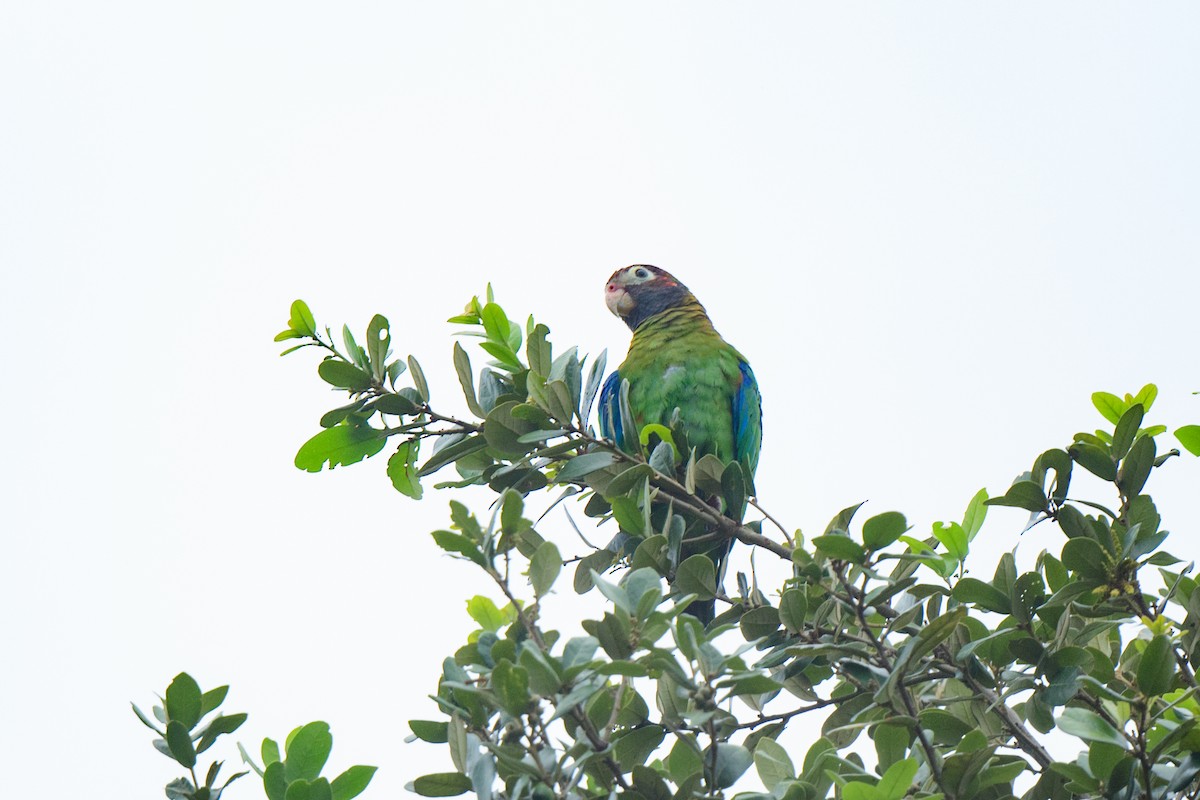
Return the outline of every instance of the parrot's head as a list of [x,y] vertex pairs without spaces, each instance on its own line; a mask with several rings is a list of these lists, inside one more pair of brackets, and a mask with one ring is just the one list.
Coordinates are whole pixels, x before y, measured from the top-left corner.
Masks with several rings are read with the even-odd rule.
[[606,305],[612,313],[622,319],[632,331],[647,319],[670,308],[696,302],[695,298],[686,287],[666,271],[654,266],[638,264],[617,270],[607,281],[605,291]]

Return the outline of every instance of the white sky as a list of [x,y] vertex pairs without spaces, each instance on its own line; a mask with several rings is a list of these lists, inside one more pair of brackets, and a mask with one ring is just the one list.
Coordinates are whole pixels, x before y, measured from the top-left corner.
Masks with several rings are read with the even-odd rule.
[[[319,717],[334,727],[334,768],[362,762],[383,767],[367,797],[397,796],[406,780],[449,764],[438,749],[402,743],[408,717],[430,717],[439,661],[471,630],[462,600],[485,588],[468,568],[439,555],[427,532],[444,524],[447,494],[416,504],[391,491],[382,459],[316,477],[293,469],[292,455],[338,398],[321,390],[311,353],[276,358],[290,300],[307,298],[321,322],[363,328],[376,310],[391,317],[396,348],[420,356],[440,402],[461,409],[445,320],[490,279],[510,312],[535,311],[559,343],[623,355],[628,333],[603,307],[602,283],[614,268],[641,261],[673,270],[707,306],[719,329],[751,359],[764,393],[766,439],[758,484],[764,505],[811,536],[841,507],[868,498],[872,512],[901,509],[923,534],[933,520],[956,518],[981,485],[997,494],[1042,451],[1098,424],[1089,393],[1161,387],[1151,419],[1174,426],[1200,422],[1197,363],[1200,11],[1185,3],[831,4],[603,3],[105,4],[6,3],[0,11],[0,313],[11,340],[3,380],[6,456],[0,469],[4,656],[0,663],[6,790],[15,797],[73,796],[81,780],[108,797],[156,796],[174,773],[128,710],[185,668],[206,686],[233,684],[228,709],[250,712],[246,743]],[[1197,461],[1186,456],[1155,481],[1173,553],[1195,558]],[[978,571],[1016,544],[1023,512],[994,510],[981,537]],[[1062,544],[1058,532],[1040,527],[1021,557]],[[559,523],[543,531],[571,552],[575,542]]]

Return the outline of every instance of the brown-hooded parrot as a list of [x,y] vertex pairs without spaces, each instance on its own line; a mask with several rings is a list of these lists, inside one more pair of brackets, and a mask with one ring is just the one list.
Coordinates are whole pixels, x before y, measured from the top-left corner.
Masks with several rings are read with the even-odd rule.
[[[605,291],[607,307],[634,332],[627,357],[605,383],[600,396],[599,418],[600,432],[627,452],[638,452],[640,430],[653,422],[670,428],[674,415],[697,459],[709,453],[726,463],[738,461],[751,484],[758,463],[762,434],[761,396],[754,376],[745,358],[716,332],[702,304],[682,283],[661,268],[638,264],[619,269],[608,279]],[[724,573],[724,564],[732,539],[689,546],[685,539],[680,559],[701,551],[715,561],[719,587]],[[628,406],[637,430],[624,430],[620,408],[621,384],[629,382]],[[710,600],[693,603],[687,610],[706,623],[713,619],[714,603]],[[728,515],[740,520],[745,508],[724,509]]]

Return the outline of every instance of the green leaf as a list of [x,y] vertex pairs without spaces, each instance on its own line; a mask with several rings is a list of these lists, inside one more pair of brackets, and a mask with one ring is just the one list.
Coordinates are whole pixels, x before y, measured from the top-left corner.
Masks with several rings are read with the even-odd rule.
[[[410,720],[408,723],[410,728],[417,737],[423,741],[436,744],[443,744],[448,742],[448,722],[443,722],[424,720]],[[334,783],[335,787],[337,783],[335,779]]]
[[777,785],[783,781],[795,778],[795,767],[786,749],[773,739],[763,738],[757,742],[753,757],[754,763],[760,778],[768,791],[773,791]]
[[507,345],[511,324],[502,308],[497,304],[489,302],[482,309],[480,313],[481,322],[489,339]]
[[913,734],[907,725],[895,723],[884,723],[876,726],[871,733],[871,737],[874,741],[878,758],[878,769],[886,770],[891,766],[904,758],[913,739]]
[[677,739],[666,760],[667,769],[672,780],[677,783],[681,783],[691,776],[699,773],[703,770],[704,764],[701,753],[697,750],[694,739],[688,735]]
[[327,461],[330,469],[340,465],[348,465],[356,463],[381,451],[386,443],[386,437],[379,431],[369,426],[339,425],[322,431],[311,438],[299,449],[295,458],[295,467],[310,472],[320,472]]
[[513,715],[518,715],[524,712],[532,700],[529,688],[529,675],[523,667],[517,666],[507,659],[501,659],[496,665],[492,672],[490,681],[491,686],[503,708]]
[[230,686],[224,685],[203,693],[201,700],[201,709],[200,716],[202,717],[210,713],[218,707],[225,700]]
[[515,401],[507,401],[496,406],[486,417],[483,428],[483,433],[489,448],[505,457],[520,457],[536,447],[535,443],[521,441],[522,436],[540,427],[534,423],[517,415],[522,404]]
[[939,644],[951,636],[967,614],[966,606],[960,606],[931,620],[921,629],[916,638],[917,642],[908,655],[910,662],[920,658],[931,651]]
[[862,533],[864,543],[870,550],[879,550],[893,543],[909,529],[905,516],[899,512],[889,511],[870,518],[864,523]]
[[168,747],[173,758],[184,767],[190,769],[196,765],[196,753],[187,727],[180,720],[172,719],[166,726],[166,739]]
[[542,376],[548,375],[552,364],[552,348],[547,338],[550,331],[546,325],[538,323],[529,333],[526,348],[527,358],[530,370]]
[[134,704],[130,703],[135,714],[142,723],[161,737],[165,737],[165,732],[162,730],[151,721],[143,711]]
[[602,572],[612,566],[616,558],[616,554],[606,549],[600,549],[586,556],[578,562],[573,578],[573,588],[576,593],[583,594],[591,590],[594,585],[592,578],[593,572]]
[[407,359],[408,367],[416,389],[423,403],[429,403],[430,395],[429,387],[422,368],[417,360],[414,356],[410,355]]
[[222,715],[215,718],[207,725],[197,745],[197,753],[203,752],[213,745],[220,735],[230,734],[237,730],[246,720],[248,715],[244,713],[239,713],[226,716]]
[[420,412],[419,397],[414,389],[405,386],[397,392],[382,395],[370,402],[369,408],[382,413],[398,416],[412,416]]
[[1179,428],[1173,433],[1182,446],[1193,455],[1200,456],[1200,425],[1187,425]]
[[877,800],[901,800],[906,796],[918,770],[918,765],[916,759],[908,758],[897,762],[887,769],[875,788]]
[[445,442],[441,447],[435,446],[434,452],[426,463],[419,468],[418,475],[422,477],[436,472],[446,465],[486,448],[488,444],[485,438],[479,435],[462,436],[462,438],[452,441],[453,434],[438,438],[438,444]]
[[807,613],[807,598],[804,592],[798,589],[789,589],[783,593],[780,599],[779,614],[780,620],[787,630],[792,633],[802,633],[805,629],[805,620]]
[[684,594],[695,594],[699,600],[714,599],[717,590],[715,565],[710,558],[702,554],[695,554],[684,560],[679,566],[676,573],[675,584],[676,590]]
[[935,522],[932,531],[935,538],[944,545],[948,554],[956,560],[961,561],[965,559],[968,554],[968,541],[966,533],[958,523],[950,522],[951,523]]
[[1094,712],[1088,709],[1075,707],[1065,709],[1058,720],[1058,727],[1067,733],[1090,742],[1103,742],[1123,747],[1127,747],[1128,743],[1124,736],[1110,724]]
[[1117,476],[1117,485],[1124,496],[1131,498],[1136,497],[1140,493],[1146,482],[1153,467],[1156,454],[1155,442],[1152,438],[1142,437],[1135,442],[1123,462]]
[[1109,579],[1110,557],[1096,541],[1090,538],[1078,537],[1067,540],[1062,551],[1062,563],[1070,570],[1076,573],[1086,580],[1098,583],[1104,583]]
[[368,360],[365,350],[358,345],[348,325],[343,325],[343,338],[349,361],[361,368],[365,368],[367,364]]
[[277,742],[269,738],[264,738],[260,751],[264,768],[282,760],[280,750]]
[[861,563],[865,560],[866,554],[865,550],[858,544],[845,535],[839,534],[827,534],[813,538],[813,545],[821,552],[829,558],[854,563]]
[[165,786],[165,794],[169,800],[194,800],[195,796],[196,788],[190,780],[181,777],[173,780]]
[[988,499],[985,505],[995,505],[1021,508],[1033,512],[1044,511],[1049,503],[1041,486],[1029,480],[1018,480],[1011,485],[1004,496]]
[[351,800],[367,788],[377,769],[373,766],[357,765],[347,769],[331,782],[331,794],[332,800]]
[[551,541],[544,541],[537,549],[530,561],[529,578],[536,597],[542,597],[550,590],[562,570],[562,559],[557,547]]
[[1029,572],[1021,575],[1015,582],[1011,593],[1012,613],[1015,620],[1023,625],[1027,625],[1032,622],[1034,612],[1045,602],[1045,589],[1043,579],[1040,573],[1034,572]]
[[965,577],[958,581],[953,590],[953,597],[960,602],[975,604],[986,610],[1009,615],[1012,611],[1010,598],[1004,593],[989,584],[975,578]]
[[288,324],[289,329],[302,335],[311,337],[316,335],[316,325],[314,317],[306,303],[302,300],[298,299],[292,303],[290,310],[290,318]]
[[481,419],[488,415],[479,404],[475,390],[472,369],[468,355],[459,343],[455,341],[453,353],[454,366],[470,412]]
[[[644,463],[638,463],[619,473],[616,477],[612,479],[604,490],[605,495],[611,498],[628,493],[636,486],[640,489],[644,479],[654,476],[655,469],[651,465]],[[634,528],[626,530],[639,530],[643,526],[639,525]]]
[[1144,414],[1144,408],[1139,404],[1134,404],[1123,414],[1116,426],[1111,447],[1114,456],[1118,459],[1124,458],[1128,452],[1139,430]]
[[467,611],[471,618],[485,630],[495,632],[510,622],[507,617],[487,596],[477,595],[467,601],[466,605]]
[[521,666],[525,668],[529,676],[531,690],[541,696],[548,697],[559,691],[562,686],[562,680],[551,663],[549,658],[536,647],[526,642],[521,648],[518,660]]
[[1142,405],[1146,413],[1149,412],[1157,396],[1158,392],[1157,388],[1155,384],[1150,383],[1145,385],[1132,400],[1133,403]]
[[1147,696],[1157,696],[1165,694],[1171,690],[1174,682],[1176,667],[1172,639],[1168,636],[1161,634],[1153,638],[1142,653],[1136,676],[1138,688]]
[[1093,404],[1106,420],[1115,425],[1119,422],[1121,417],[1128,408],[1128,404],[1117,396],[1106,392],[1097,392],[1092,395]]
[[285,800],[288,787],[288,782],[286,776],[286,767],[282,761],[276,761],[266,766],[263,777],[265,792],[270,800]]
[[496,776],[496,772],[494,758],[489,754],[485,752],[480,754],[474,760],[473,765],[469,768],[472,787],[478,800],[493,800],[493,786]]
[[476,544],[466,536],[448,530],[438,530],[431,534],[438,546],[449,553],[458,553],[480,566],[487,568],[488,562]]
[[738,622],[744,637],[749,641],[771,635],[780,627],[780,616],[778,610],[769,606],[763,606],[751,609],[742,614]]
[[332,745],[332,737],[327,723],[320,721],[314,721],[302,727],[287,745],[285,763],[287,780],[290,784],[297,780],[316,781],[328,758]]
[[840,531],[844,533],[848,532],[851,521],[857,511],[864,503],[859,503],[853,506],[848,507],[840,511],[829,523],[824,532],[826,535],[831,534],[836,531]]
[[630,497],[614,497],[611,502],[613,515],[622,531],[640,537],[646,534],[646,521],[645,516],[637,501]]
[[460,772],[428,774],[417,778],[409,785],[410,790],[422,796],[429,797],[447,797],[461,795],[471,790],[472,786],[471,780]]
[[622,586],[610,583],[602,578],[597,572],[592,575],[593,584],[607,599],[614,603],[618,608],[629,614],[634,613],[634,608],[628,594]]
[[715,776],[717,786],[721,788],[727,788],[733,785],[746,771],[754,762],[753,757],[749,750],[743,746],[725,742],[721,742],[716,745],[717,749]]
[[388,320],[383,316],[376,313],[369,324],[367,336],[367,350],[375,380],[382,382],[386,375],[386,364],[391,340]]
[[1072,459],[1090,472],[1103,480],[1110,481],[1115,480],[1117,472],[1117,466],[1107,449],[1094,444],[1083,442],[1077,442],[1068,447],[1068,452]]
[[387,474],[396,490],[413,499],[420,500],[423,494],[416,465],[418,454],[419,440],[413,439],[402,443],[396,452],[389,459],[387,466]]
[[985,504],[988,497],[986,488],[979,490],[972,498],[964,515],[962,526],[969,542],[973,540],[985,521],[987,509]]
[[406,363],[398,359],[387,365],[385,369],[387,380],[393,390],[396,390],[396,382],[407,368]]
[[722,496],[726,504],[726,514],[739,521],[741,520],[745,510],[747,490],[744,472],[739,463],[735,461],[730,463],[725,469],[722,475]]
[[615,740],[613,744],[615,758],[623,770],[632,770],[635,766],[645,764],[665,738],[666,730],[658,725],[650,724],[628,731]]
[[598,451],[575,456],[558,472],[556,479],[559,484],[580,479],[587,475],[616,463],[618,459],[615,454],[605,451]]
[[353,391],[362,391],[368,389],[372,384],[372,376],[355,366],[346,362],[331,358],[318,363],[318,374],[326,382],[336,387]]
[[166,691],[165,703],[168,720],[180,722],[186,731],[190,731],[201,720],[203,701],[199,686],[193,678],[185,672],[181,672],[174,679]]
[[524,367],[515,353],[507,344],[490,341],[481,342],[479,347],[497,360],[492,364],[514,373],[520,372]]

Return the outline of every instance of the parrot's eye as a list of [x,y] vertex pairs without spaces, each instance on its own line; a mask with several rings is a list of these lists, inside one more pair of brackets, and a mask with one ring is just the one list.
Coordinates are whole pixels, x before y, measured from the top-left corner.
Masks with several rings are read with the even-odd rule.
[[642,279],[646,279],[650,277],[650,273],[646,269],[642,268],[638,268],[635,273],[636,277]]

